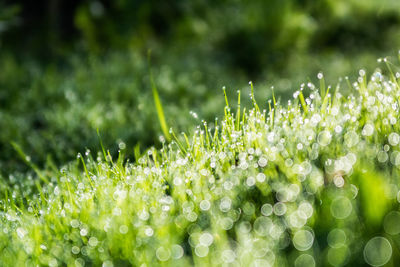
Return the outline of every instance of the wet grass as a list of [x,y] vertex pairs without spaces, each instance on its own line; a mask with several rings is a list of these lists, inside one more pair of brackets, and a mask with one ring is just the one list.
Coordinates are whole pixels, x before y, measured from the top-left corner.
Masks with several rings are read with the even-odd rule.
[[[163,141],[161,149],[151,148],[142,153],[136,150],[137,162],[129,162],[125,156],[127,148],[123,142],[119,143],[119,155],[114,159],[107,150],[78,154],[76,161],[58,169],[54,167],[43,171],[31,164],[22,147],[14,146],[36,173],[36,177],[10,177],[10,184],[1,184],[0,245],[0,266],[189,266],[231,265],[236,266],[361,266],[369,264],[373,266],[395,266],[400,261],[399,192],[400,144],[399,125],[400,76],[386,59],[381,62],[388,75],[383,75],[380,69],[369,75],[362,69],[358,79],[353,84],[346,80],[334,87],[326,86],[322,74],[318,74],[319,84],[304,83],[287,104],[282,104],[274,98],[262,104],[255,101],[253,83],[249,85],[252,107],[248,110],[240,107],[240,95],[237,106],[231,106],[227,97],[223,118],[210,123],[204,122],[190,134],[177,134],[171,130],[171,142]],[[345,96],[340,88],[350,86],[350,93]]]

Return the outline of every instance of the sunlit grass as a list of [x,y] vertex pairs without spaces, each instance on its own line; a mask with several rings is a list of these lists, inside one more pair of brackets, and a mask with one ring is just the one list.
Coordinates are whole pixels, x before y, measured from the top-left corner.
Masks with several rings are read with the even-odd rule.
[[253,106],[248,110],[230,106],[228,100],[224,109],[225,117],[212,123],[204,123],[191,135],[177,135],[171,130],[174,141],[164,144],[161,150],[150,148],[133,163],[125,159],[126,144],[121,143],[119,157],[114,159],[105,151],[93,155],[90,151],[77,157],[77,161],[58,170],[43,172],[35,169],[41,180],[31,177],[10,177],[11,185],[2,185],[3,199],[1,203],[0,266],[155,266],[217,266],[221,265],[246,266],[358,266],[368,264],[375,266],[395,266],[400,260],[399,172],[400,164],[399,106],[400,90],[398,83],[399,75],[393,71],[390,77],[385,77],[379,69],[369,77],[362,69],[358,80],[351,85],[351,95],[341,95],[340,86],[347,86],[346,81],[336,87],[325,87],[323,75],[319,73],[320,85],[304,83],[287,105],[274,101],[257,104],[254,99],[253,83],[250,83]]

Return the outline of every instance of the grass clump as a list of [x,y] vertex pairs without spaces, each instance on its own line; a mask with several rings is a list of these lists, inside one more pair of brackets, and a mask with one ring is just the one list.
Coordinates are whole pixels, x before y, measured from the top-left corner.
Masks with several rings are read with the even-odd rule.
[[400,261],[399,246],[399,171],[400,165],[399,104],[400,91],[396,75],[386,79],[378,69],[368,80],[364,70],[352,87],[353,93],[346,97],[340,93],[340,89],[320,88],[311,83],[303,85],[286,107],[274,100],[265,111],[254,101],[251,110],[237,109],[235,114],[227,101],[224,119],[211,124],[205,123],[197,128],[192,135],[179,137],[159,150],[150,148],[134,163],[124,160],[125,146],[121,145],[119,157],[114,159],[107,153],[78,155],[77,161],[57,170],[39,173],[49,182],[39,182],[31,177],[10,179],[11,185],[2,185],[0,248],[0,266],[132,266],[242,265],[247,266],[334,266],[351,265],[394,266]]

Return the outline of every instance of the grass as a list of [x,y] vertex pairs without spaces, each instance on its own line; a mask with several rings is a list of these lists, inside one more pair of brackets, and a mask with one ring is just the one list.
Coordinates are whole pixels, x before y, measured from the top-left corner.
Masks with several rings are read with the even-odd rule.
[[[252,107],[248,110],[240,107],[240,96],[237,108],[230,106],[227,98],[223,119],[198,126],[192,134],[172,135],[174,141],[164,142],[161,149],[149,148],[133,163],[126,158],[126,146],[120,142],[118,158],[114,158],[104,149],[97,154],[89,151],[78,155],[76,161],[64,166],[59,170],[55,167],[42,171],[35,168],[38,177],[10,177],[10,185],[2,181],[0,211],[0,265],[5,266],[207,266],[213,265],[254,266],[368,266],[395,266],[400,260],[399,170],[400,166],[399,103],[400,98],[399,75],[395,72],[387,77],[378,69],[368,77],[362,69],[357,81],[351,84],[351,93],[345,97],[341,92],[344,82],[335,88],[317,88],[312,82],[302,85],[285,106],[275,100],[260,104],[255,101],[253,83],[250,84]],[[30,163],[22,149],[16,147],[21,155]],[[319,75],[323,87],[325,79]]]
[[[65,64],[42,65],[34,60],[16,60],[11,54],[8,58],[0,54],[0,107],[0,176],[6,177],[15,171],[26,172],[28,168],[16,155],[10,141],[18,143],[38,167],[43,168],[50,163],[58,166],[73,159],[77,152],[85,153],[87,147],[92,151],[98,150],[97,128],[101,132],[104,144],[113,156],[117,155],[118,143],[125,142],[128,156],[133,156],[132,148],[138,144],[142,147],[156,146],[160,148],[159,138],[160,134],[166,135],[154,120],[159,114],[155,108],[146,54],[133,50],[129,52],[110,52],[101,57],[97,56],[80,56],[70,53]],[[243,89],[247,84],[250,76],[227,70],[227,66],[222,62],[215,62],[206,54],[197,54],[190,50],[190,57],[182,56],[185,60],[168,50],[161,54],[162,49],[155,49],[152,59],[154,79],[165,116],[166,132],[172,127],[178,132],[185,131],[201,121],[196,116],[211,122],[216,116],[222,118],[224,101],[220,89],[224,84],[231,90]],[[352,80],[356,78],[357,70],[363,66],[368,66],[367,71],[371,73],[379,53],[371,51],[369,55],[359,54],[350,56],[321,54],[298,58],[292,58],[285,68],[274,67],[275,71],[251,78],[257,82],[257,101],[261,103],[266,99],[271,97],[270,85],[274,85],[279,89],[275,92],[285,101],[291,97],[293,88],[297,88],[308,76],[312,82],[319,83],[315,74],[321,69],[326,71],[325,79],[327,83],[336,83],[339,76],[350,75]],[[237,94],[228,93],[229,102],[236,105]],[[251,102],[246,96],[242,98],[242,107],[248,107]],[[162,55],[170,55],[168,60]]]

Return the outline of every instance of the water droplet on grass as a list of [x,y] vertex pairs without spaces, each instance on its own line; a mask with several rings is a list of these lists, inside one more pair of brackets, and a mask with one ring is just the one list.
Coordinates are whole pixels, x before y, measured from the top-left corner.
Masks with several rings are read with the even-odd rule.
[[88,234],[88,230],[85,228],[84,228],[80,230],[80,235],[82,236],[86,236]]
[[154,230],[150,227],[147,227],[145,230],[145,234],[150,237],[151,236],[154,234]]
[[270,216],[272,214],[273,210],[273,208],[271,204],[267,203],[265,204],[261,207],[261,211],[262,215],[266,216]]
[[308,254],[301,254],[301,255],[297,257],[294,263],[295,267],[315,267],[316,264],[314,259],[313,256],[312,256]]
[[400,138],[399,134],[395,133],[391,133],[390,135],[389,133],[388,139],[389,143],[391,146],[395,146],[399,144]]
[[387,263],[390,259],[392,254],[392,247],[390,243],[386,238],[378,236],[379,237],[375,237],[368,241],[364,248],[364,260],[369,264],[373,266],[382,266]]
[[179,245],[176,244],[171,247],[171,257],[174,259],[179,259],[184,255],[184,251],[182,247]]
[[358,134],[354,131],[350,131],[346,133],[344,137],[344,141],[347,147],[352,147],[356,145],[359,141],[359,139]]
[[18,228],[17,228],[16,232],[19,238],[21,239],[25,237],[25,236],[28,232],[24,229],[20,227]]
[[331,141],[331,137],[332,137],[330,132],[328,131],[323,131],[318,134],[317,140],[319,144],[319,145],[324,146],[325,146],[329,145]]
[[163,247],[159,247],[156,251],[156,256],[159,261],[166,261],[170,258],[171,254],[169,250]]
[[119,149],[123,150],[126,149],[126,144],[124,142],[120,142],[118,146],[119,148]]
[[309,249],[313,245],[314,237],[312,233],[310,231],[306,230],[298,230],[294,235],[292,241],[295,248],[300,251],[305,251]]
[[209,201],[207,200],[202,200],[200,203],[200,209],[204,211],[205,211],[209,210],[211,205]]
[[208,255],[209,249],[207,246],[199,245],[195,247],[195,254],[199,257],[206,257]]
[[227,263],[231,263],[235,261],[236,257],[236,256],[235,252],[229,249],[228,250],[224,250],[221,254],[221,259],[222,257],[223,262]]
[[255,185],[256,181],[254,177],[250,176],[252,177],[248,177],[246,181],[247,186],[251,187]]
[[129,230],[127,226],[126,225],[122,225],[119,227],[119,232],[122,234],[124,234],[128,233],[128,229]]
[[286,213],[287,209],[286,205],[284,203],[280,202],[279,202],[274,205],[274,211],[275,215],[280,216],[284,215]]
[[260,236],[265,236],[268,234],[270,229],[272,225],[273,224],[271,219],[269,217],[265,217],[261,216],[262,217],[258,217],[254,222],[253,227],[255,232]]
[[79,254],[80,250],[80,248],[78,246],[74,246],[71,248],[71,252],[76,255],[77,254]]
[[199,243],[204,246],[209,246],[213,243],[214,239],[212,235],[210,233],[206,232],[206,233],[201,234],[199,238]]
[[374,126],[370,124],[366,124],[363,128],[362,133],[362,135],[367,136],[371,136],[373,134],[374,130]]
[[344,219],[348,217],[351,214],[352,210],[352,205],[350,201],[347,197],[339,196],[340,197],[336,197],[332,202],[330,208],[332,216],[338,219]]
[[71,219],[70,225],[74,228],[78,228],[80,224],[80,222],[78,220],[74,219],[72,221]]
[[308,219],[309,218],[311,217],[313,213],[313,209],[312,205],[308,202],[305,201],[300,204],[298,209],[303,212],[304,212],[304,213]]
[[400,212],[396,211],[392,211],[385,216],[383,224],[385,232],[391,235],[396,235],[400,233]]
[[328,235],[327,238],[328,245],[333,248],[338,248],[344,246],[346,243],[347,238],[345,232],[342,230],[338,228],[331,230]]

